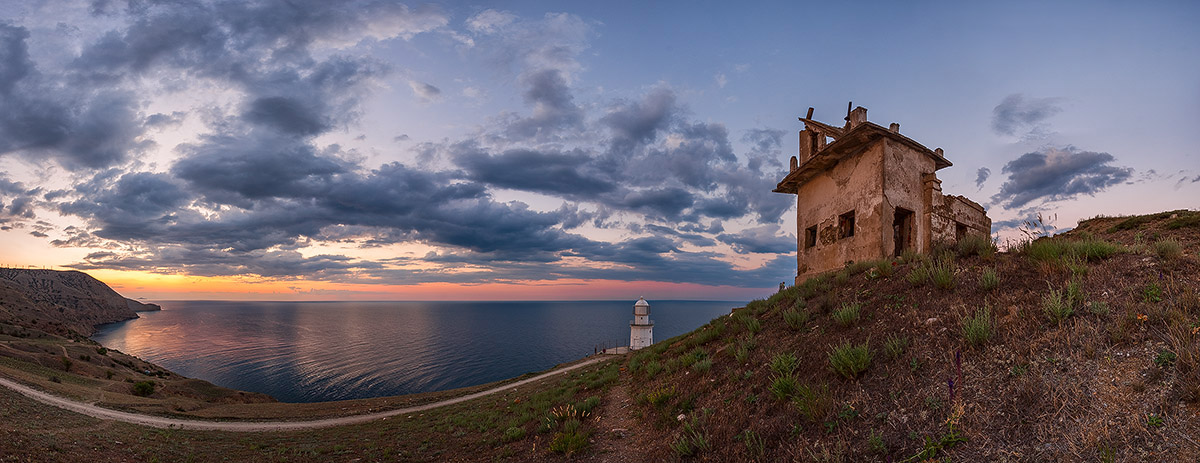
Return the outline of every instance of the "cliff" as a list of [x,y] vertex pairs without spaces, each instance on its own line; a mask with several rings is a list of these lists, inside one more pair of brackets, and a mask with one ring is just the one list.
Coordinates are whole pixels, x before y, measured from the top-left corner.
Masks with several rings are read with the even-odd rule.
[[0,268],[0,312],[4,312],[19,325],[35,327],[47,332],[67,336],[73,332],[85,336],[93,333],[97,325],[137,318],[137,311],[160,310],[156,304],[145,304],[123,297],[102,282],[82,272],[68,271]]

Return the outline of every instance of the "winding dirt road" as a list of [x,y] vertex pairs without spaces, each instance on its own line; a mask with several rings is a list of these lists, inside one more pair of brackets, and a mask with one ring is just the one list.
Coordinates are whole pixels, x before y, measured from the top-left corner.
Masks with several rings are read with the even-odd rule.
[[423,411],[470,400],[513,388],[610,359],[615,356],[598,356],[579,363],[495,388],[445,400],[411,407],[366,414],[306,421],[287,421],[224,422],[178,419],[145,415],[108,409],[91,404],[52,395],[4,378],[0,378],[0,385],[8,388],[39,402],[96,418],[123,422],[159,428],[240,432],[262,432],[303,430],[356,424],[394,416]]

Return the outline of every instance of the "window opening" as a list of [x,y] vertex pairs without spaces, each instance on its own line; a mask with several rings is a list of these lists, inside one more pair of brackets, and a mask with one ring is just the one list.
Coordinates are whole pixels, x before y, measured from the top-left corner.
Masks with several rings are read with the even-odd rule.
[[853,210],[839,216],[839,220],[838,224],[839,228],[839,238],[846,238],[854,236],[855,220],[855,215]]
[[817,237],[817,226],[815,225],[805,229],[805,238],[804,245],[805,249],[811,248],[816,245]]

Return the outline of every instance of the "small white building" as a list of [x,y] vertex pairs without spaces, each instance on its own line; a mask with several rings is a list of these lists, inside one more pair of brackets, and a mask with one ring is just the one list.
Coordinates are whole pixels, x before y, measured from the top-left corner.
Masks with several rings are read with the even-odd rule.
[[635,350],[650,346],[653,342],[653,321],[649,319],[650,309],[649,303],[642,297],[634,304],[634,319],[630,324],[631,328],[630,349]]

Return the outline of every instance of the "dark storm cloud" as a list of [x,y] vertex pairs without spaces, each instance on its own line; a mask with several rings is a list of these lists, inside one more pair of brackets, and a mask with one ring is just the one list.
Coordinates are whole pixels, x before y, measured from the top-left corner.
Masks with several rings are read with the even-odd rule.
[[1039,125],[1048,118],[1062,111],[1057,98],[1027,98],[1021,94],[1011,94],[993,109],[992,128],[996,133],[1003,135],[1016,135],[1018,131],[1026,130],[1031,131],[1041,130]]
[[982,186],[987,180],[990,177],[991,173],[990,169],[986,167],[982,167],[977,170],[977,177],[975,181],[976,186],[981,188]]
[[749,253],[789,253],[796,249],[797,242],[794,237],[778,235],[779,227],[775,225],[766,225],[758,227],[751,228],[735,234],[728,234],[724,233],[717,236],[717,240],[730,245],[737,252],[742,254]]
[[691,207],[695,202],[695,197],[685,189],[676,187],[669,188],[650,189],[631,191],[618,200],[618,204],[625,209],[640,212],[664,219],[672,219],[678,217],[686,209]]
[[1001,171],[1009,175],[999,192],[992,197],[992,201],[1004,203],[1005,208],[1018,208],[1036,199],[1059,200],[1066,199],[1082,194],[1091,195],[1128,180],[1132,175],[1134,169],[1109,165],[1116,159],[1109,153],[1082,151],[1068,145],[1063,149],[1049,148],[1039,152],[1027,153],[1005,165]]
[[665,88],[658,88],[646,95],[641,101],[619,102],[610,107],[606,115],[599,120],[612,131],[614,149],[627,150],[636,146],[648,144],[656,139],[659,132],[667,129],[677,109],[673,92]]
[[189,197],[172,178],[164,174],[142,172],[119,175],[114,169],[97,176],[92,182],[76,186],[81,198],[71,202],[59,204],[60,212],[90,218],[100,227],[96,232],[98,236],[111,239],[146,239],[165,231],[175,222],[178,209],[189,201]]
[[315,279],[330,279],[349,271],[380,268],[380,264],[356,261],[348,257],[335,255],[318,255],[306,257],[298,252],[289,250],[234,253],[174,246],[159,247],[151,252],[125,254],[109,251],[94,252],[86,255],[83,262],[68,266],[77,270],[113,269],[145,271],[182,270],[191,275],[206,276],[226,276],[250,274],[279,278],[302,276]]
[[552,135],[563,129],[579,127],[583,120],[583,111],[574,103],[572,94],[561,71],[556,69],[545,69],[522,76],[522,82],[526,87],[523,97],[532,108],[532,115],[517,119],[507,126],[510,136],[518,139]]
[[472,180],[493,184],[499,187],[569,196],[582,195],[593,195],[613,191],[616,186],[595,172],[589,173],[585,167],[592,161],[588,155],[580,151],[561,153],[546,153],[529,150],[513,150],[492,156],[471,145],[458,146],[452,156],[455,163],[466,170]]
[[145,143],[137,141],[143,130],[137,117],[139,106],[132,93],[121,91],[90,92],[85,89],[64,88],[38,74],[28,54],[26,39],[30,36],[24,28],[0,23],[0,107],[4,108],[0,117],[0,154],[18,152],[31,159],[40,160],[50,157],[57,158],[67,169],[76,170],[103,167],[122,162],[145,147]]
[[275,96],[258,98],[251,102],[244,116],[248,121],[273,127],[285,133],[301,135],[314,135],[326,131],[329,125],[315,108],[307,107],[304,103],[288,97]]
[[311,197],[327,190],[331,176],[345,171],[344,163],[336,159],[321,155],[308,143],[269,132],[253,132],[243,136],[229,135],[204,137],[203,143],[179,147],[184,156],[172,166],[172,173],[210,196],[213,201],[245,205],[244,198],[296,197]]
[[26,28],[0,23],[0,94],[7,95],[11,93],[17,82],[23,79],[33,71],[34,64],[29,55],[25,41],[30,36]]

